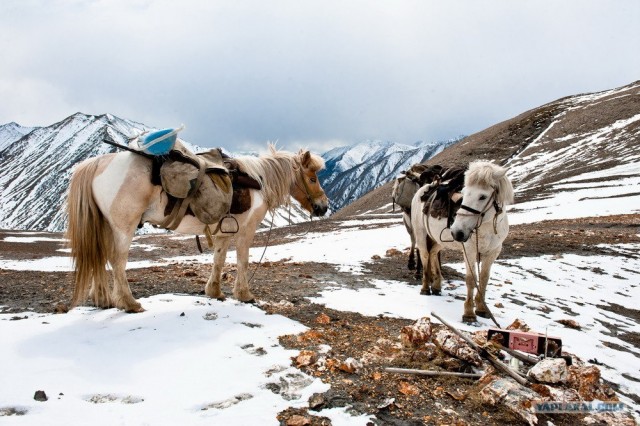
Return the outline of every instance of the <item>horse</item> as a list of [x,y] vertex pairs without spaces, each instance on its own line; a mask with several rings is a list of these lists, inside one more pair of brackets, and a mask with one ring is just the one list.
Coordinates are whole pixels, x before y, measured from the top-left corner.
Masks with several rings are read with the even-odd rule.
[[[419,280],[422,275],[422,263],[420,257],[419,252],[416,248],[416,243],[411,223],[411,206],[412,200],[416,192],[426,183],[432,182],[433,178],[440,173],[442,168],[439,166],[428,166],[423,164],[417,163],[401,173],[394,181],[391,194],[393,203],[398,205],[402,212],[403,223],[410,237],[411,243],[407,268],[411,271],[415,270],[415,278]],[[416,251],[417,251],[417,263],[416,260]]]
[[[130,152],[119,152],[86,159],[76,167],[71,177],[67,202],[68,224],[67,235],[74,265],[74,291],[71,306],[76,306],[90,296],[96,307],[121,309],[132,313],[144,311],[143,307],[132,295],[125,271],[130,245],[139,224],[146,223],[160,225],[165,218],[165,208],[169,200],[162,187],[151,183],[152,160]],[[245,156],[236,158],[241,170],[261,183],[262,189],[250,189],[251,207],[243,213],[232,215],[238,223],[238,231],[235,235],[237,255],[237,273],[233,290],[234,297],[244,303],[255,300],[247,281],[249,251],[257,228],[268,212],[290,203],[292,197],[313,216],[323,216],[328,208],[328,199],[318,180],[317,172],[325,166],[322,157],[303,149],[296,153],[276,150],[275,146],[270,144],[267,153],[258,157]],[[213,268],[205,289],[206,296],[222,300],[226,298],[220,289],[222,270],[232,235],[222,232],[219,226],[213,232]],[[193,216],[185,215],[175,230],[179,233],[196,235],[203,234],[206,225]],[[112,267],[113,289],[109,288],[109,277],[106,267],[107,262]]]
[[[436,218],[428,211],[436,196],[437,190],[425,202],[424,193],[440,183],[427,184],[419,189],[412,200],[411,219],[412,227],[423,265],[421,294],[430,294],[439,295],[441,291],[442,275],[438,258],[439,252],[444,248],[462,251],[466,267],[466,281],[467,294],[464,306],[463,322],[472,323],[477,321],[476,315],[489,318],[490,312],[485,303],[485,293],[492,265],[502,250],[502,244],[508,234],[509,226],[505,206],[514,202],[514,192],[512,184],[506,174],[507,170],[488,161],[475,161],[470,163],[464,175],[464,183],[461,191],[462,201],[451,226],[447,217]],[[478,282],[478,291],[475,297],[475,314],[474,310],[474,289]],[[474,265],[477,261],[479,272],[479,281]]]

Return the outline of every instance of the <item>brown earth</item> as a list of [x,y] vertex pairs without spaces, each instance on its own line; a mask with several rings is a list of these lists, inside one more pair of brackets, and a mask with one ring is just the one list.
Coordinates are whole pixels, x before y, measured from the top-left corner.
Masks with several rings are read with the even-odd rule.
[[[390,425],[437,424],[475,425],[526,424],[503,407],[494,408],[481,404],[477,396],[478,386],[471,379],[425,378],[385,373],[384,367],[465,369],[465,365],[446,365],[450,360],[439,358],[427,364],[410,352],[396,352],[400,329],[413,321],[382,316],[369,317],[354,313],[337,311],[310,302],[307,297],[316,295],[333,281],[355,288],[368,286],[367,280],[373,278],[418,283],[406,266],[406,253],[397,252],[371,261],[362,276],[339,272],[331,265],[319,263],[297,263],[284,260],[251,265],[251,273],[255,273],[251,286],[260,306],[268,312],[280,314],[305,324],[310,330],[299,336],[281,336],[281,343],[290,348],[317,352],[320,344],[330,345],[328,368],[321,371],[294,359],[292,364],[330,384],[332,389],[312,402],[320,408],[351,405],[353,413],[374,413],[377,424]],[[608,249],[596,246],[602,244],[639,242],[640,214],[609,217],[553,221],[512,227],[501,258],[512,258],[564,253],[593,254],[606,254]],[[25,311],[48,312],[65,312],[72,292],[71,274],[64,272],[13,271],[0,269],[0,312],[18,314]],[[128,271],[130,285],[136,299],[166,292],[201,295],[209,273],[209,266],[186,262]],[[148,252],[140,248],[132,250],[130,260],[138,260],[197,253],[194,240],[170,240],[164,234],[137,237],[138,244],[152,244],[162,249]],[[65,254],[55,251],[64,247],[59,242],[9,243],[4,241],[5,237],[18,235],[12,231],[0,231],[0,252],[5,259],[33,259]],[[281,243],[306,232],[324,232],[335,228],[336,220],[329,219],[275,230],[257,235],[254,246],[263,246],[269,237],[269,245]],[[394,357],[376,359],[352,373],[340,364],[349,358],[361,359],[365,354],[396,350]],[[313,410],[287,410],[278,416],[283,424],[306,418],[313,424],[329,424],[328,420],[313,415]],[[230,296],[235,267],[228,265],[225,272],[226,282],[222,290]],[[576,416],[555,416],[551,419],[555,425],[575,425]],[[445,279],[460,278],[454,271],[444,268]],[[640,319],[640,311],[626,309],[625,315]],[[445,252],[444,262],[454,260],[457,254]],[[61,237],[60,233],[46,236]],[[416,286],[416,297],[421,297]]]

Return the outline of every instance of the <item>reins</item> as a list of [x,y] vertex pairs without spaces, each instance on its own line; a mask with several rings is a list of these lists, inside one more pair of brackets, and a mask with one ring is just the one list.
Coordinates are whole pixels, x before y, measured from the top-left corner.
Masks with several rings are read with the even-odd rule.
[[274,220],[274,216],[275,214],[273,210],[272,213],[271,223],[267,236],[267,240],[261,256],[258,262],[255,266],[250,278],[248,279],[247,283],[251,283],[257,270],[261,264],[262,261],[267,249],[269,245],[271,233],[273,228]]

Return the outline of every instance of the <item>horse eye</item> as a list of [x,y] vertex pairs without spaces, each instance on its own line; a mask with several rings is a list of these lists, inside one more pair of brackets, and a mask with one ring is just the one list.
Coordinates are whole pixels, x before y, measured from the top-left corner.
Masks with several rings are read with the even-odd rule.
[[311,179],[310,177],[310,182],[312,183],[316,183],[317,181],[317,179],[312,177]]
[[479,200],[486,200],[487,198],[487,196],[485,195],[481,195],[479,198]]

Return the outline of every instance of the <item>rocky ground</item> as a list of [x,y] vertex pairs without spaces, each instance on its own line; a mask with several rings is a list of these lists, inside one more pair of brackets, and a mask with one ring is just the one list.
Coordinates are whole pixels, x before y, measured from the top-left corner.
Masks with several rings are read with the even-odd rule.
[[[314,409],[350,405],[355,413],[376,413],[377,424],[403,425],[422,424],[527,424],[524,419],[502,405],[495,407],[482,403],[479,393],[481,384],[474,379],[408,376],[385,372],[384,367],[443,369],[451,371],[467,371],[469,364],[438,352],[433,357],[402,345],[399,337],[402,328],[411,325],[413,321],[381,316],[373,318],[353,313],[332,310],[310,302],[307,297],[318,295],[328,282],[338,280],[343,284],[356,288],[368,285],[367,279],[397,280],[418,283],[406,266],[407,254],[391,250],[388,255],[367,264],[363,276],[338,272],[331,264],[279,261],[251,265],[251,273],[255,272],[251,286],[260,306],[268,312],[284,315],[309,327],[308,332],[295,336],[282,336],[281,344],[301,351],[302,356],[291,360],[294,366],[331,384],[331,391],[310,401],[311,410],[288,410],[280,414],[281,424],[329,424],[328,419],[314,416]],[[512,227],[501,258],[563,253],[602,254],[608,251],[597,244],[639,242],[640,214],[613,217],[547,222]],[[67,310],[72,291],[71,274],[64,272],[13,271],[0,269],[0,312],[18,314],[26,310],[63,313]],[[164,293],[202,294],[210,269],[194,263],[177,263],[166,266],[129,270],[128,275],[134,296],[138,298]],[[5,242],[5,236],[15,235],[9,231],[0,231],[0,254],[5,259],[34,259],[60,255],[61,243],[55,241],[32,244]],[[138,243],[158,245],[163,249],[147,252],[141,248],[132,251],[130,259],[137,260],[197,253],[194,240],[169,240],[160,234],[139,237]],[[263,233],[256,238],[254,246],[279,243],[296,234],[331,230],[335,225],[329,219]],[[574,425],[579,416],[538,417],[543,420],[550,420],[556,425]],[[223,291],[230,296],[235,267],[227,264]],[[640,322],[640,310],[625,309],[625,315]],[[444,268],[445,278],[461,278],[454,271]],[[457,260],[455,253],[446,253],[443,262]],[[360,360],[364,357],[370,361],[363,366],[348,359]],[[321,345],[331,346],[329,353],[321,353]]]

